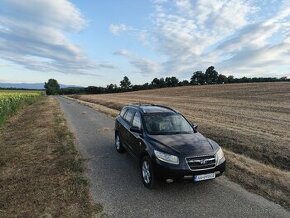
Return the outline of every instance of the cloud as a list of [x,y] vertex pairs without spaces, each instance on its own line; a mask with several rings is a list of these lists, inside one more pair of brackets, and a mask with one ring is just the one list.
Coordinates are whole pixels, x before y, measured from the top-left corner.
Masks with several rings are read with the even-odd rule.
[[96,66],[101,69],[101,68],[106,69],[114,69],[118,68],[114,65],[109,63],[101,63]]
[[27,1],[9,0],[4,0],[1,4],[0,27],[0,58],[22,66],[28,69],[38,71],[52,71],[65,73],[89,75],[90,74],[95,75],[93,72],[97,66],[93,61],[86,57],[81,47],[71,42],[66,36],[67,33],[77,33],[86,27],[86,21],[77,8],[73,4],[66,0],[31,0]]
[[127,25],[123,24],[111,24],[109,27],[110,32],[115,35],[117,36],[121,34],[121,33],[126,31],[133,30],[133,28]]
[[160,73],[160,65],[157,63],[149,59],[144,58],[136,55],[129,51],[127,50],[124,49],[114,52],[114,55],[116,55],[124,57],[128,59],[131,65],[132,65],[137,69],[136,73],[139,73],[145,75],[152,74],[156,74]]
[[155,36],[156,44],[156,51],[167,56],[167,61],[163,63],[164,71],[173,73],[193,71],[196,68],[203,68],[211,64],[211,62],[215,60],[207,54],[209,48],[214,45],[246,24],[246,16],[255,8],[242,1],[196,1],[193,3],[187,0],[180,0],[175,2],[170,6],[178,8],[177,12],[173,13],[172,10],[168,10],[168,5],[158,9],[152,16],[152,21],[154,28],[153,32]]
[[[194,1],[186,0],[164,1],[152,1],[154,10],[149,17],[152,24],[146,29],[142,29],[137,38],[145,47],[150,49],[164,57],[165,61],[158,63],[154,62],[158,70],[153,72],[163,72],[169,74],[192,72],[195,70],[203,70],[212,65],[216,66],[219,72],[239,76],[247,75],[262,76],[266,72],[270,72],[274,76],[284,72],[289,75],[290,59],[289,55],[290,45],[290,4],[289,0],[282,1],[272,0],[271,5],[257,0],[252,1],[236,0],[221,1],[211,0],[198,0]],[[133,66],[137,67],[136,63],[132,63],[132,57],[127,57]]]
[[234,36],[220,44],[214,51],[217,54],[222,55],[227,52],[229,58],[219,63],[222,68],[229,71],[234,68],[234,69],[243,73],[255,72],[258,74],[264,73],[268,71],[276,73],[280,73],[281,67],[284,68],[284,73],[289,74],[289,68],[290,64],[289,60],[290,56],[290,27],[289,23],[290,17],[290,5],[287,7],[282,7],[275,16],[269,18],[263,21],[247,25],[239,31],[236,32]]

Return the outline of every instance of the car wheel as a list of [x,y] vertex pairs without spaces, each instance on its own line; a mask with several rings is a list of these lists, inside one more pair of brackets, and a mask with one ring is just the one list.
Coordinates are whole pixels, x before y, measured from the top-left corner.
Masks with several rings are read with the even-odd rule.
[[125,151],[124,147],[123,146],[120,138],[118,134],[119,133],[116,133],[115,140],[115,147],[117,151],[117,152],[122,153],[126,152]]
[[155,188],[157,184],[157,180],[155,175],[154,172],[153,167],[151,161],[151,159],[147,156],[145,156],[142,160],[140,165],[141,175],[142,181],[145,187],[151,189]]

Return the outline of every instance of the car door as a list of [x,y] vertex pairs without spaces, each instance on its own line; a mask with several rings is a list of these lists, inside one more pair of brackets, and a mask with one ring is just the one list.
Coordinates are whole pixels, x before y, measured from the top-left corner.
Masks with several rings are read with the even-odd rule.
[[122,142],[126,148],[127,147],[130,150],[132,150],[130,140],[130,128],[132,124],[132,120],[134,116],[136,110],[129,108],[126,112],[124,116],[124,120],[122,129],[121,134],[121,138]]
[[[129,142],[133,153],[134,153],[135,156],[139,156],[139,154],[141,151],[141,135],[140,133],[132,132],[130,130],[130,134],[129,138],[130,142]],[[142,129],[142,125],[141,116],[139,112],[137,111],[134,116],[132,122],[132,127],[136,127],[140,129]]]
[[125,127],[124,126],[126,122],[125,119],[125,115],[128,109],[129,108],[124,107],[121,111],[119,115],[116,120],[115,125],[115,131],[117,131],[118,132],[121,139],[121,140],[123,139],[123,135],[125,131]]

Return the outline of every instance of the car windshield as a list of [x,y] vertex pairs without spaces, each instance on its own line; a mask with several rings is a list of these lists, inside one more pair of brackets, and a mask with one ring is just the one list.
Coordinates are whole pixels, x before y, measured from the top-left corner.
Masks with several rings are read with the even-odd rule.
[[190,124],[186,121],[184,117],[179,114],[165,113],[156,113],[152,114],[146,114],[144,117],[145,125],[147,130],[149,134],[155,135],[176,134],[183,134],[192,133],[193,129]]

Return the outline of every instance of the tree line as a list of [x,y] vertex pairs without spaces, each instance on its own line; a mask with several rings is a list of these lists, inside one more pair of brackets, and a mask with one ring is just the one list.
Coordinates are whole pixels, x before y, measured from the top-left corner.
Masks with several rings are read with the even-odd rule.
[[[49,88],[53,91],[47,91],[47,94],[53,93],[56,94],[95,94],[114,93],[132,91],[144,90],[157,88],[174,87],[180,86],[199,85],[215,84],[238,83],[265,82],[271,82],[290,81],[287,77],[275,78],[277,77],[255,77],[251,78],[245,77],[239,78],[235,78],[231,75],[227,76],[220,74],[215,70],[214,66],[209,66],[205,72],[199,71],[194,72],[189,80],[180,80],[174,76],[170,77],[160,78],[154,78],[149,84],[148,82],[141,85],[133,85],[126,75],[120,82],[119,86],[116,84],[110,84],[105,87],[95,86],[91,86],[84,88],[73,87],[69,88],[60,88],[54,83],[58,81],[52,79],[51,82],[53,88]],[[47,87],[49,87],[49,82],[45,85],[46,90],[48,90]]]

